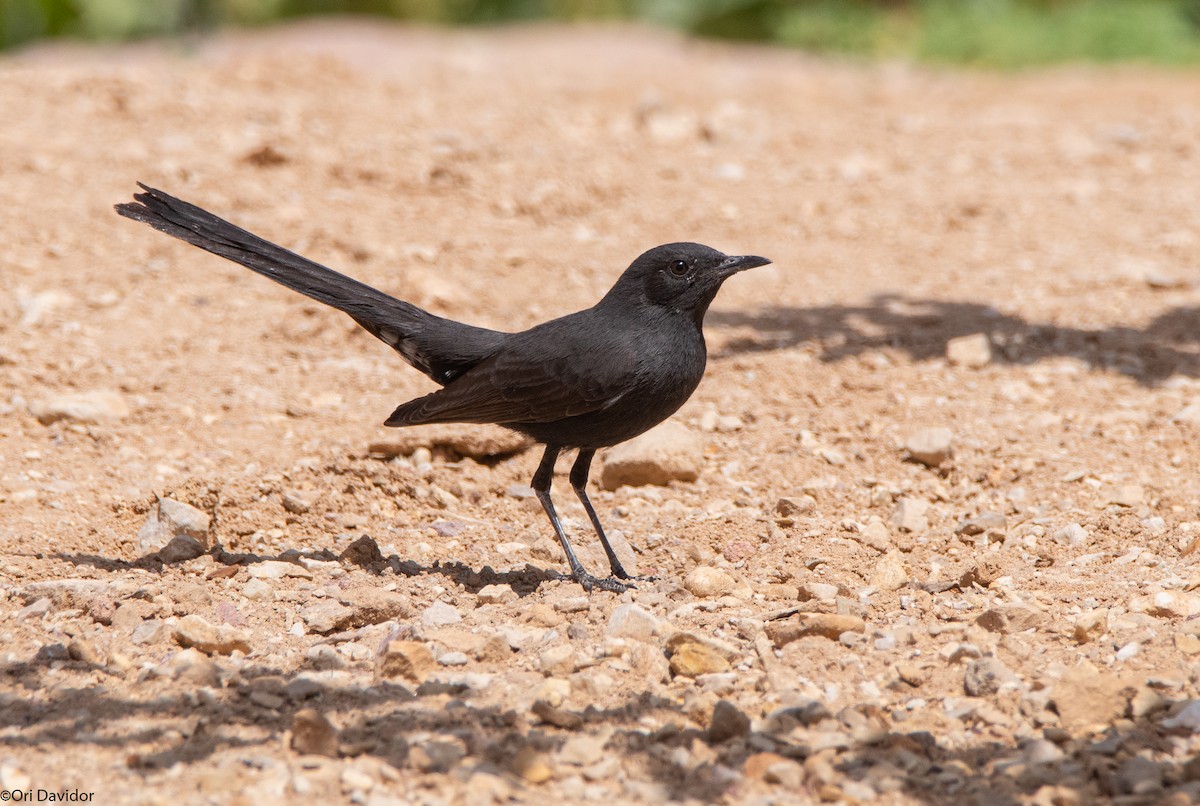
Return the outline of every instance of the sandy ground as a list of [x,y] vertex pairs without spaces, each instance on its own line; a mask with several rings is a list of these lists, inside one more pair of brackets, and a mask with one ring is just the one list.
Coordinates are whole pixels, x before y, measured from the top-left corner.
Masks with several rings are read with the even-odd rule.
[[[1189,803],[1200,794],[1199,568],[1200,422],[1200,74],[1072,68],[1002,77],[832,62],[774,50],[701,44],[638,29],[528,29],[458,33],[331,23],[112,51],[53,46],[3,57],[0,76],[0,790],[93,792],[92,803],[405,803],[570,802]],[[709,374],[676,418],[702,443],[697,481],[595,492],[600,513],[654,581],[622,595],[580,592],[527,485],[539,452],[464,458],[438,434],[417,432],[394,459],[371,452],[390,409],[433,385],[343,316],[112,213],[141,179],[208,207],[263,235],[443,315],[508,330],[591,305],[635,255],[657,243],[688,239],[776,260],[728,283],[708,316]],[[163,563],[138,537],[162,495],[211,516],[202,556]],[[589,567],[605,565],[563,478],[558,503]],[[46,407],[99,392],[103,411],[53,420]],[[950,429],[928,466],[905,447],[926,428]]]

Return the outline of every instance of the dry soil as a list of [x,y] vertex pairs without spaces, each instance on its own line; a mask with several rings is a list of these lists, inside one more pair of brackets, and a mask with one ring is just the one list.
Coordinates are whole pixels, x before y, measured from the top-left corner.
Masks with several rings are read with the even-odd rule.
[[[3,57],[0,70],[0,790],[93,793],[91,803],[406,803],[569,802],[1188,803],[1200,793],[1200,590],[1200,445],[1200,74],[1075,67],[1002,76],[830,61],[768,49],[707,44],[628,27],[456,32],[326,23],[116,49],[46,46]],[[342,315],[112,213],[141,179],[439,314],[510,330],[590,305],[639,251],[664,241],[691,240],[776,261],[729,282],[708,316],[708,378],[675,418],[702,441],[698,480],[595,492],[601,515],[650,581],[619,597],[574,586],[528,484],[538,451],[461,444],[476,428],[420,433],[381,453],[387,413],[433,385]],[[162,496],[210,516],[201,557],[162,562],[137,537]],[[589,566],[604,564],[564,478],[558,502]],[[53,420],[45,408],[99,392],[103,411]]]

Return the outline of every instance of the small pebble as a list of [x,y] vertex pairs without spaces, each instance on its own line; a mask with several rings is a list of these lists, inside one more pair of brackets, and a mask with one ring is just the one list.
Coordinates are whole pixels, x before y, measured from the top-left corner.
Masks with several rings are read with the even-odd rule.
[[981,368],[989,364],[992,359],[992,351],[990,341],[986,334],[978,333],[949,339],[946,345],[946,357],[950,364],[975,369]]

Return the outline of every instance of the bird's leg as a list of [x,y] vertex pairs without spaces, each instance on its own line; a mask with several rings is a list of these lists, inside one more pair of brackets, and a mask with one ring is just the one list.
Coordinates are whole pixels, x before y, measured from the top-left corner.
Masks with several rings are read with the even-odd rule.
[[[573,551],[553,505],[550,492],[555,462],[561,450],[559,446],[548,445],[531,483],[537,497],[550,520],[564,551],[573,576],[585,590],[589,591],[596,587],[618,593],[627,590],[629,586],[614,579],[598,579],[585,570]],[[611,551],[605,542],[606,550]]]
[[649,581],[650,578],[634,577],[625,570],[609,542],[595,510],[587,494],[586,489],[591,463],[595,453],[595,449],[581,449],[570,473],[570,481],[575,492],[582,503],[599,538],[606,553],[613,576],[622,579],[644,579]]

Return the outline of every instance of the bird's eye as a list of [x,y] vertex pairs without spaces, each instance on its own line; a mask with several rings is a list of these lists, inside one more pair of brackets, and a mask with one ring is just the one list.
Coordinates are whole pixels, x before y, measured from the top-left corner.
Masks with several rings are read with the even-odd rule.
[[673,275],[681,277],[687,274],[689,267],[685,260],[677,260],[672,263],[670,270]]

